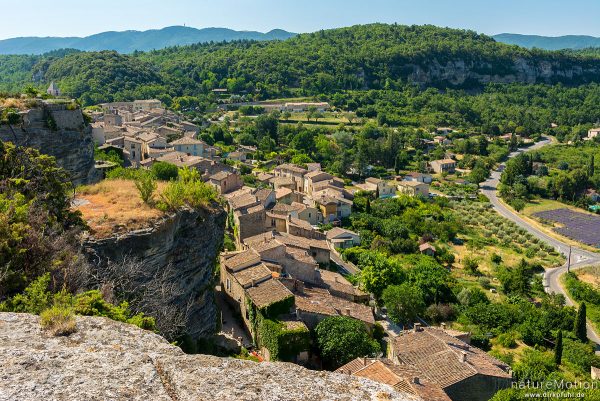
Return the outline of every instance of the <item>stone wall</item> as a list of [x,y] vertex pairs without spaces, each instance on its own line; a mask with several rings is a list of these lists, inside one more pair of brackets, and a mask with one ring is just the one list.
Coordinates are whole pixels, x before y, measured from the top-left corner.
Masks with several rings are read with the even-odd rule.
[[[6,125],[0,125],[0,140],[13,142],[18,145],[36,148],[41,152],[55,157],[58,164],[70,173],[74,185],[86,184],[94,182],[100,177],[94,167],[94,145],[91,128],[84,120],[81,109],[70,110],[63,104],[40,104],[38,108],[32,109],[22,113],[22,124],[13,127],[13,129]],[[49,119],[56,123],[56,130],[52,130],[48,123]]]
[[270,401],[323,400],[350,401],[404,401],[415,400],[409,395],[398,392],[391,387],[364,379],[337,373],[311,371],[290,363],[260,363],[201,355],[186,355],[178,348],[171,345],[162,337],[134,326],[96,317],[77,317],[77,331],[67,337],[50,337],[41,332],[38,317],[26,314],[0,313],[0,400],[125,400],[182,401],[211,400],[228,401],[251,400]]
[[216,324],[216,307],[214,302],[213,275],[216,259],[222,245],[226,215],[222,208],[218,207],[210,210],[183,210],[155,223],[153,227],[103,239],[88,238],[84,242],[84,250],[90,260],[101,269],[107,268],[109,261],[117,262],[129,257],[143,261],[145,274],[140,280],[150,281],[155,276],[159,276],[167,269],[173,269],[176,274],[174,283],[180,295],[165,299],[167,303],[183,310],[189,307],[189,318],[186,325],[187,332],[194,338],[204,337],[214,333]]

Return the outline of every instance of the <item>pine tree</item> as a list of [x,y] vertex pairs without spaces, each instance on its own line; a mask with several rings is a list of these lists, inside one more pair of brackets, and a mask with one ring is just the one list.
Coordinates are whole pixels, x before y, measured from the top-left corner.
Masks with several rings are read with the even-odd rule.
[[588,177],[592,177],[594,175],[595,171],[595,162],[594,155],[591,155],[591,157],[588,166],[588,171],[587,173]]
[[554,352],[554,358],[556,365],[561,365],[562,359],[563,345],[563,341],[562,330],[559,330],[556,341]]
[[370,214],[371,212],[371,206],[370,199],[367,198],[366,207],[365,212],[366,210],[366,213]]
[[583,342],[587,342],[586,316],[586,306],[584,302],[582,302],[579,308],[576,318],[574,326],[574,334],[579,340]]

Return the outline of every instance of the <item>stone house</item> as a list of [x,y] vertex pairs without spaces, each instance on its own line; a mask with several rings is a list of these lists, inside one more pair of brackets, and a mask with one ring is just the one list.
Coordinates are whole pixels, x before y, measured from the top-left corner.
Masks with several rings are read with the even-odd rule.
[[427,379],[422,377],[418,371],[408,366],[398,365],[386,358],[357,358],[337,369],[336,372],[369,379],[378,382],[389,385],[399,391],[410,394],[418,400],[425,401],[452,401],[441,387]]
[[328,195],[322,194],[319,197],[318,195],[313,199],[316,205],[319,209],[323,218],[323,223],[333,223],[351,215],[352,201],[339,197],[333,197]]
[[432,182],[432,177],[431,175],[417,172],[409,172],[404,176],[403,181],[410,181],[419,182],[427,184],[431,184]]
[[275,205],[277,201],[276,198],[276,194],[274,190],[268,189],[264,188],[266,189],[260,189],[254,190],[254,194],[262,205],[267,209],[271,208]]
[[124,143],[124,153],[132,165],[138,167],[143,159],[143,142],[137,138],[131,137],[125,137],[123,141]]
[[292,202],[291,205],[296,214],[293,216],[308,223],[313,226],[316,226],[321,220],[322,222],[322,217],[318,209],[299,202]]
[[289,177],[275,177],[270,181],[276,191],[282,188],[286,188],[292,190],[290,191],[294,191],[296,188],[296,183],[293,178]]
[[454,131],[454,129],[449,127],[440,127],[436,128],[436,133],[439,135],[444,135],[444,136],[448,135]]
[[319,269],[316,285],[321,288],[327,289],[331,295],[337,297],[345,299],[355,303],[368,304],[370,300],[370,294],[365,292],[354,286],[343,276],[339,273],[326,270]]
[[290,252],[294,250],[304,252],[313,258],[319,265],[328,265],[330,260],[330,250],[327,241],[323,240],[298,237],[284,232],[268,231],[261,234],[243,240],[245,248],[253,247],[257,244],[275,240],[279,243],[285,245]]
[[307,250],[293,247],[281,241],[282,236],[278,234],[270,237],[268,233],[246,239],[243,245],[245,249],[251,249],[259,253],[262,259],[269,267],[274,272],[278,273],[281,277],[290,278],[313,284],[318,282],[318,273],[319,266],[315,258],[308,254]]
[[429,185],[424,183],[412,181],[402,181],[397,184],[398,191],[402,194],[414,197],[418,196],[429,197]]
[[206,144],[202,141],[195,139],[185,137],[172,142],[168,145],[173,146],[176,151],[185,153],[194,156],[205,157],[205,148]]
[[416,324],[412,331],[404,331],[398,336],[390,340],[388,344],[388,358],[395,364],[411,367],[420,373],[419,377],[429,381],[440,387],[454,401],[487,401],[498,391],[511,386],[512,378],[510,367],[481,350],[462,341],[442,329],[431,327],[423,328]]
[[442,145],[451,145],[452,143],[453,142],[449,139],[443,136],[435,136],[433,139],[434,143]]
[[246,160],[247,156],[245,152],[235,151],[234,152],[230,152],[227,156],[227,158],[232,160],[242,162],[242,163],[247,161]]
[[311,171],[304,175],[304,183],[303,192],[309,195],[313,194],[314,188],[314,184],[318,182],[331,180],[334,177],[330,174],[319,170],[314,170],[316,171]]
[[220,256],[220,278],[221,288],[228,301],[240,314],[248,331],[253,335],[253,326],[250,320],[249,303],[258,309],[260,309],[294,296],[287,288],[277,280],[273,278],[271,270],[263,263],[259,254],[253,250],[225,253]]
[[158,127],[154,129],[155,132],[164,138],[175,138],[179,137],[183,135],[182,131],[173,127],[171,127],[163,125]]
[[258,181],[264,184],[270,184],[271,180],[275,177],[274,175],[263,172],[256,172],[254,173]]
[[395,195],[396,190],[395,186],[384,180],[374,177],[370,177],[365,180],[365,183],[360,187],[367,191],[378,192],[380,198],[384,198],[389,197]]
[[447,173],[454,173],[456,169],[456,161],[452,159],[442,159],[440,160],[436,160],[429,163],[430,167],[434,172],[438,174]]
[[233,216],[235,227],[236,242],[239,247],[246,238],[255,236],[264,232],[265,228],[266,211],[264,206],[260,202],[254,195],[250,194],[230,200],[230,206],[233,211]]
[[239,174],[233,172],[221,171],[209,177],[209,183],[216,189],[219,194],[226,194],[237,190],[242,188],[243,184],[242,180]]
[[275,190],[276,198],[277,203],[290,204],[294,202],[295,194],[293,190],[289,188],[285,187],[282,187]]
[[116,113],[106,113],[103,118],[104,122],[104,126],[107,127],[119,127],[123,125],[123,120],[122,116]]
[[588,138],[591,139],[595,138],[599,136],[600,136],[600,128],[593,128],[589,130],[588,131]]
[[274,168],[273,173],[276,177],[284,177],[291,178],[294,182],[294,187],[290,189],[293,189],[298,192],[302,192],[304,187],[304,175],[309,171],[301,167],[291,164],[283,164]]
[[420,245],[419,248],[420,253],[431,257],[435,256],[436,250],[430,243],[427,242]]
[[355,246],[359,246],[361,242],[359,234],[349,230],[338,227],[334,227],[333,229],[329,230],[326,234],[327,241],[335,248],[344,249],[350,248]]
[[309,329],[314,329],[320,321],[331,316],[346,316],[361,321],[370,329],[374,326],[375,321],[371,307],[361,304],[352,302],[344,298],[333,296],[328,290],[319,288],[305,288],[294,293],[296,302],[296,315],[297,319],[303,321]]
[[155,99],[152,99],[148,100],[135,100],[133,103],[133,111],[150,111],[160,109],[162,109],[162,104],[160,100]]

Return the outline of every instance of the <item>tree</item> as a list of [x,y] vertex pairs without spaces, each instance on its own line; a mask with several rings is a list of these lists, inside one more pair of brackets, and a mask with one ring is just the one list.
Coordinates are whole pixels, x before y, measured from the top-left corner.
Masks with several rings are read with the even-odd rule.
[[554,350],[554,360],[556,364],[557,365],[561,365],[562,359],[563,345],[563,341],[562,330],[559,330],[558,333]]
[[326,366],[332,369],[335,369],[345,364],[358,357],[373,356],[380,352],[380,346],[371,336],[363,322],[344,316],[327,317],[319,323],[315,329],[315,334],[318,347],[322,358]]
[[366,203],[365,212],[368,214],[372,213],[371,212],[371,203],[369,198],[367,198]]
[[586,314],[586,306],[585,302],[582,302],[579,307],[575,321],[573,330],[576,337],[582,342],[587,342]]
[[469,181],[473,182],[475,184],[479,185],[480,183],[485,181],[489,175],[489,171],[485,167],[480,164],[478,164],[471,172],[469,176]]
[[143,174],[135,180],[135,185],[143,201],[147,204],[152,201],[153,194],[157,187],[156,181],[151,174]]
[[590,160],[588,164],[587,173],[587,177],[590,178],[594,176],[595,170],[595,160],[594,155],[591,155]]
[[423,299],[423,295],[418,288],[407,283],[390,286],[383,291],[382,298],[387,310],[389,316],[395,323],[402,324],[406,324],[413,323],[419,315],[424,311],[425,305]]
[[177,178],[178,174],[178,166],[165,162],[158,161],[153,164],[151,170],[152,174],[159,180],[166,181]]

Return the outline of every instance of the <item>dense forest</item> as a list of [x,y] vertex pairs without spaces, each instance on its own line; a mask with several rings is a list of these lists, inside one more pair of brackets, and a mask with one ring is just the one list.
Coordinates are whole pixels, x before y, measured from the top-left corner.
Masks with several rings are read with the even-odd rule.
[[224,87],[235,93],[250,93],[259,98],[267,98],[295,95],[318,95],[348,90],[395,89],[411,81],[440,88],[481,89],[483,82],[507,82],[583,84],[600,80],[600,62],[594,54],[532,50],[502,44],[487,36],[468,31],[428,26],[411,26],[372,24],[299,35],[286,41],[210,43],[123,55],[115,52],[55,52],[41,56],[0,56],[0,89],[15,89],[17,85],[33,81],[46,84],[52,80],[58,81],[64,92],[87,103],[136,97],[153,96],[168,98],[209,94],[212,89]]

